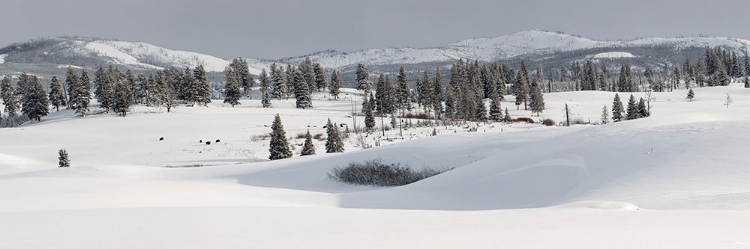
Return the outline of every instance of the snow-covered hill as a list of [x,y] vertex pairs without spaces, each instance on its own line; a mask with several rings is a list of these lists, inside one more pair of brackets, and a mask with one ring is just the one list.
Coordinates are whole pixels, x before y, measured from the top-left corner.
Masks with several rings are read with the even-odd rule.
[[[95,61],[99,64],[111,64],[140,69],[161,69],[172,66],[183,68],[203,65],[206,71],[213,72],[221,72],[231,61],[209,55],[186,51],[172,50],[142,42],[135,42],[121,41],[97,38],[75,37],[51,37],[35,40],[30,42],[11,45],[0,50],[0,57],[9,58],[7,62],[70,65],[77,66],[92,66],[90,61]],[[250,73],[259,74],[264,64],[256,60],[251,60],[256,63],[250,64]]]
[[[439,47],[427,48],[399,48],[369,49],[350,52],[341,52],[333,50],[328,50],[304,56],[280,59],[283,63],[298,64],[306,57],[310,57],[312,61],[320,63],[327,68],[337,68],[348,67],[361,63],[368,65],[389,65],[427,63],[436,63],[461,59],[477,60],[488,62],[521,56],[542,54],[549,55],[558,52],[562,52],[598,48],[647,48],[655,46],[672,46],[675,50],[679,50],[690,47],[710,47],[721,46],[738,50],[748,48],[750,41],[726,37],[695,37],[673,38],[644,38],[626,41],[600,41],[558,32],[553,32],[537,30],[529,30],[492,38],[478,38],[465,40]],[[609,58],[627,58],[636,56],[622,56],[600,55]]]

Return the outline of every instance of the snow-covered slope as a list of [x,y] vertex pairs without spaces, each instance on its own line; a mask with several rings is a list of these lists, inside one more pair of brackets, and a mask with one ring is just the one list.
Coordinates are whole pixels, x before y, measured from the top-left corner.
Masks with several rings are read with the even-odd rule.
[[[25,59],[31,57],[35,58],[34,63],[51,63],[80,66],[90,66],[92,60],[105,64],[111,64],[143,69],[162,69],[166,67],[173,66],[182,68],[203,65],[206,71],[213,72],[221,72],[231,61],[213,56],[194,52],[173,50],[142,42],[135,42],[121,41],[97,38],[77,37],[51,37],[32,41],[28,43],[16,44],[4,48],[5,53],[13,55],[15,59],[21,62]],[[261,68],[265,66],[259,61],[250,65],[250,73],[259,74]]]
[[[341,52],[333,50],[328,50],[304,56],[281,59],[283,63],[298,64],[306,57],[310,57],[312,61],[320,63],[327,68],[339,68],[352,66],[361,63],[368,65],[388,65],[430,63],[436,63],[461,59],[478,60],[487,62],[521,56],[539,54],[552,54],[556,52],[561,52],[597,48],[629,48],[640,47],[647,48],[655,46],[673,46],[675,50],[691,47],[709,47],[722,46],[738,50],[748,48],[750,41],[726,37],[694,37],[672,38],[647,38],[625,41],[600,41],[562,33],[537,30],[529,30],[492,38],[478,38],[465,40],[439,47],[427,48],[401,48],[369,49],[350,52]],[[635,57],[622,54],[616,56],[612,54],[602,54],[608,59],[616,58]]]
[[[429,136],[432,126],[404,130],[404,139],[389,140],[376,133],[361,137],[366,144],[379,140],[382,146],[366,149],[354,146],[360,138],[353,135],[346,141],[346,154],[323,154],[324,141],[314,141],[319,155],[299,157],[301,140],[294,135],[303,132],[322,133],[325,120],[350,125],[351,89],[338,101],[324,100],[323,94],[316,95],[313,109],[295,109],[293,100],[273,101],[274,108],[261,108],[258,100],[242,100],[242,105],[231,109],[216,101],[208,107],[176,107],[171,114],[157,108],[138,107],[127,117],[104,114],[77,117],[69,110],[54,112],[42,122],[0,131],[0,232],[7,237],[2,243],[11,248],[132,248],[172,247],[187,248],[301,248],[390,248],[407,246],[411,248],[672,248],[744,248],[749,242],[747,232],[750,227],[750,170],[745,152],[750,142],[750,91],[737,84],[728,87],[696,88],[694,101],[685,101],[686,89],[654,94],[652,117],[602,125],[581,125],[570,127],[549,127],[538,124],[472,124],[478,132],[467,132],[466,126],[435,126],[438,136]],[[326,174],[334,167],[378,157],[414,167],[454,167],[451,171],[407,186],[389,188],[353,186],[333,181]],[[567,103],[576,118],[597,121],[603,105],[610,106],[614,93],[585,91],[545,94],[546,110],[539,118],[563,119],[563,108]],[[296,155],[288,160],[268,161],[268,141],[254,137],[270,132],[269,122],[279,112]],[[57,150],[64,147],[70,154],[72,168],[57,169]],[[509,109],[513,117],[532,116],[529,111]],[[217,139],[222,141],[208,146],[198,141]],[[734,100],[729,107],[723,105],[728,93]],[[392,129],[385,137],[398,137],[398,129]],[[512,95],[502,105],[513,106]]]

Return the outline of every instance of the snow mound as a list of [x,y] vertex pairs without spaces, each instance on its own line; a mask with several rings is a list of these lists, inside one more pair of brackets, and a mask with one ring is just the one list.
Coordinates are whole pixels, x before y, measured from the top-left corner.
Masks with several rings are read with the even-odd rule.
[[7,56],[7,54],[0,54],[0,64],[1,64],[5,63],[5,59]]
[[598,59],[603,59],[622,58],[631,58],[636,57],[632,54],[627,52],[606,52],[604,53],[600,53],[593,56],[593,58]]
[[568,208],[581,208],[601,210],[626,211],[638,211],[642,209],[632,203],[624,202],[602,201],[583,201],[581,202],[576,202],[562,205],[559,207]]

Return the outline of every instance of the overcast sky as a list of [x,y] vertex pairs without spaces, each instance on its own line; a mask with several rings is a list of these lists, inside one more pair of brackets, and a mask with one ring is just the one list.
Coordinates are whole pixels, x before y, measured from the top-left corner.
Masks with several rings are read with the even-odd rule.
[[645,36],[688,35],[704,34],[750,38],[750,15],[743,11],[750,9],[750,1],[742,0],[626,0],[620,1],[588,0],[521,0],[517,1],[489,0],[420,0],[328,0],[324,1],[304,0],[130,0],[114,1],[92,0],[5,0],[0,5],[0,46],[46,36],[73,35],[103,37],[146,42],[172,49],[195,51],[225,58],[241,56],[272,59],[306,54],[326,49],[345,51],[373,48],[411,46],[416,47],[438,46],[468,38],[498,36],[529,29],[540,29],[566,32],[596,39],[619,39]]

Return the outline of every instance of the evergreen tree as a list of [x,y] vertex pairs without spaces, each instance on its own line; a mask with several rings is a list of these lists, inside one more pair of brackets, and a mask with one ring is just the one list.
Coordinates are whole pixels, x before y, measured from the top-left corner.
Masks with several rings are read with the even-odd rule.
[[340,93],[340,89],[343,85],[343,81],[341,76],[339,72],[335,70],[333,70],[331,77],[331,83],[329,86],[329,92],[333,97],[334,95],[334,99],[338,100],[338,96]]
[[327,82],[325,71],[319,63],[315,63],[314,65],[313,63],[313,69],[315,76],[315,85],[317,89],[317,91],[322,91],[322,90],[327,88],[328,83]]
[[504,120],[508,122],[512,120],[512,118],[509,113],[507,106],[505,109],[505,115]]
[[327,133],[327,137],[325,146],[326,148],[326,153],[335,153],[344,152],[344,144],[343,142],[337,126],[331,122],[330,117],[326,125]]
[[411,110],[410,100],[409,102],[410,91],[409,87],[407,83],[406,74],[403,66],[400,66],[399,73],[397,78],[398,84],[398,94],[397,98],[398,108]]
[[365,116],[365,130],[368,131],[372,131],[375,126],[375,120],[373,115],[372,108],[370,102],[366,96],[363,100],[363,109]]
[[225,97],[224,102],[229,104],[233,107],[240,104],[239,100],[241,96],[239,77],[242,77],[234,68],[230,67],[225,67],[225,78],[226,80],[224,89],[224,93]]
[[537,113],[538,116],[543,112],[545,108],[545,104],[541,86],[538,82],[537,84],[533,84],[533,87],[531,92],[530,101],[530,105],[532,112],[533,113]]
[[296,88],[295,90],[296,85],[295,80],[296,75],[296,71],[297,69],[291,65],[287,65],[286,76],[287,88],[288,86],[287,93],[287,98],[292,95],[296,94]]
[[304,72],[301,70],[296,70],[295,84],[295,88],[296,108],[303,109],[312,108],[312,105],[310,101],[310,92],[307,87],[308,87],[307,81],[305,79]]
[[526,95],[523,90],[524,89],[523,85],[526,84],[522,81],[524,80],[521,74],[519,73],[516,78],[513,88],[514,88],[515,102],[516,107],[517,105],[517,110],[520,109],[520,105],[525,102]]
[[125,81],[121,80],[114,85],[114,102],[112,107],[114,112],[121,116],[125,117],[130,107],[131,101],[131,94],[129,90]]
[[249,72],[249,68],[246,60],[240,58],[236,58],[238,59],[233,59],[229,66],[235,74],[235,78],[237,83],[238,89],[238,93],[240,87],[244,89],[244,93],[246,96],[254,85],[254,81],[251,76]]
[[162,92],[162,88],[161,90],[160,84],[163,78],[153,74],[148,76],[147,87],[147,106],[160,106],[161,104],[162,96],[161,98]]
[[609,116],[608,109],[606,105],[604,105],[602,111],[601,120],[602,124],[606,124],[609,123]]
[[750,88],[750,77],[749,79],[748,75],[744,75],[743,79],[744,87],[745,88]]
[[497,92],[496,90],[491,92],[491,96],[489,114],[489,118],[494,121],[501,121],[503,118],[502,108],[500,102],[498,91]]
[[79,77],[75,71],[72,67],[68,67],[66,70],[66,80],[65,80],[67,88],[68,98],[68,107],[74,109],[75,109],[75,100],[73,100],[77,97],[76,95],[76,91],[75,87],[77,86],[79,79],[80,81]]
[[70,94],[74,96],[74,102],[72,106],[75,110],[75,112],[84,116],[85,116],[89,109],[88,108],[91,98],[91,89],[90,80],[86,71],[82,70],[80,78],[74,77],[72,81],[75,83],[74,88],[74,93]]
[[31,119],[40,122],[42,117],[48,115],[49,111],[49,102],[45,91],[40,81],[37,76],[32,76],[31,81],[27,87],[26,94],[23,98],[22,105],[22,113],[27,116]]
[[17,83],[15,94],[20,97],[20,102],[22,106],[26,101],[27,96],[29,96],[30,88],[31,84],[29,75],[24,72],[19,76],[19,79]]
[[58,157],[59,161],[58,164],[59,168],[65,168],[70,167],[69,155],[65,149],[60,149],[58,152]]
[[280,99],[287,96],[288,86],[287,79],[283,70],[283,67],[277,67],[274,62],[270,67],[271,72],[271,76],[273,83],[273,88],[271,92],[271,97],[278,99]]
[[614,99],[612,107],[612,118],[613,122],[618,122],[623,120],[623,115],[624,111],[623,104],[619,96],[620,95],[616,93]]
[[477,107],[475,111],[474,118],[479,121],[487,121],[488,119],[488,115],[487,110],[484,99],[480,98],[476,98],[476,105]]
[[[148,84],[149,82],[145,75],[141,74],[139,74],[136,79],[136,86],[134,90],[134,94],[135,102],[138,104],[147,104],[148,88]],[[178,98],[181,98],[179,92],[178,94]],[[183,84],[181,79],[179,84]]]
[[315,153],[315,148],[313,143],[311,133],[310,135],[309,129],[305,135],[305,141],[302,148],[301,155],[301,156],[314,155]]
[[65,95],[58,79],[56,76],[53,76],[51,80],[51,86],[50,84],[51,89],[49,93],[49,99],[51,104],[55,107],[56,111],[59,111],[59,107],[62,106],[66,106],[67,104]]
[[300,64],[298,70],[302,72],[306,83],[307,85],[307,89],[310,93],[317,88],[316,85],[316,76],[313,63],[309,57],[306,57],[304,61]]
[[267,108],[271,107],[269,88],[269,82],[270,80],[265,69],[262,69],[262,71],[259,78],[261,90],[262,98],[261,102],[263,108]]
[[636,102],[634,97],[631,93],[630,98],[627,107],[627,120],[632,120],[640,118],[640,113],[637,102]]
[[687,100],[692,101],[695,95],[693,89],[690,89],[688,92],[686,99],[689,99]]
[[283,159],[292,157],[292,153],[290,150],[285,132],[279,114],[276,114],[272,125],[272,129],[269,146],[269,150],[270,154],[269,159],[274,160]]
[[196,95],[197,93],[195,90],[195,80],[193,76],[193,70],[187,66],[184,71],[182,80],[181,81],[182,88],[178,94],[182,98],[179,98],[188,102],[188,103],[192,102],[194,104],[197,97]]
[[16,117],[20,108],[20,104],[17,96],[9,78],[7,76],[2,79],[0,86],[0,97],[3,102],[4,110],[10,118]]
[[194,69],[193,75],[193,79],[192,92],[194,93],[193,98],[191,101],[200,105],[207,106],[211,101],[211,89],[203,66],[200,65]]
[[638,113],[639,118],[645,117],[649,117],[650,115],[650,114],[645,101],[643,98],[640,98],[640,99],[637,107],[639,115]]
[[365,65],[360,63],[357,67],[356,74],[356,80],[358,84],[357,89],[360,90],[364,91],[366,95],[372,88],[372,84],[369,78],[369,71]]
[[[442,75],[440,71],[440,67],[437,67],[435,73],[435,77],[433,85],[433,88],[431,92],[432,101],[432,107],[435,113],[436,119],[440,119],[443,112],[443,102],[446,99],[444,87],[444,83],[442,79]],[[424,82],[430,82],[426,76]]]

